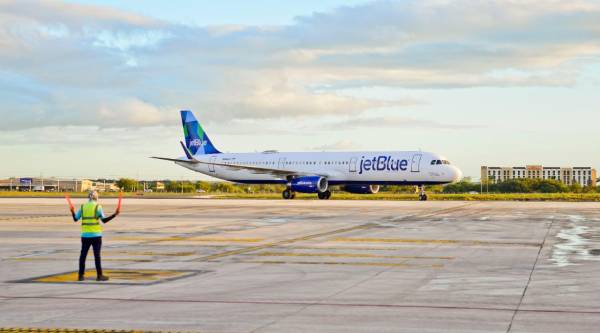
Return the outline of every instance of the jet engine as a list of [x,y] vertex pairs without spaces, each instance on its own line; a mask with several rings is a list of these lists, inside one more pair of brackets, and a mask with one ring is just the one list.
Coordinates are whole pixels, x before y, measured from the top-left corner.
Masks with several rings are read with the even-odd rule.
[[343,188],[344,191],[357,194],[375,194],[379,192],[380,186],[378,185],[358,184],[355,184],[351,185],[345,185]]
[[328,187],[328,182],[325,177],[317,176],[307,176],[303,177],[300,177],[292,179],[290,185],[291,190],[295,192],[306,193],[312,193],[323,192],[327,191]]

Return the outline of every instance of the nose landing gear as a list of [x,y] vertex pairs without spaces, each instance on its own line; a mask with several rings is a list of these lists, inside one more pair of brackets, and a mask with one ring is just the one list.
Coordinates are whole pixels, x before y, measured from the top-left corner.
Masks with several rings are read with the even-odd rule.
[[425,189],[424,185],[420,185],[419,188],[419,201],[427,201],[428,199],[428,197],[425,191]]

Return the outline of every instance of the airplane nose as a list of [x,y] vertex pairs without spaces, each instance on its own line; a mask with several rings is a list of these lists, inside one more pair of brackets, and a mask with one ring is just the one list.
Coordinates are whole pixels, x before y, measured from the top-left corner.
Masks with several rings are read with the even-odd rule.
[[463,177],[462,171],[455,166],[452,166],[452,171],[451,173],[453,182],[457,182],[461,180]]

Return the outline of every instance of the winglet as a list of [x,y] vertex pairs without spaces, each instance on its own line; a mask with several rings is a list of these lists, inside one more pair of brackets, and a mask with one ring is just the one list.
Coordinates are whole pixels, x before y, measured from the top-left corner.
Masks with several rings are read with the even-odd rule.
[[194,159],[191,153],[184,143],[182,142],[184,141],[180,141],[180,143],[186,155],[189,160],[193,160]]

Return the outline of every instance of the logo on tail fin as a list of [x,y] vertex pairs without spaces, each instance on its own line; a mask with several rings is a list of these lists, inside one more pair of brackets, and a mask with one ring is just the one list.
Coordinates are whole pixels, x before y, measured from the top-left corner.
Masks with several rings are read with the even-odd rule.
[[182,122],[185,138],[185,145],[193,155],[202,154],[210,154],[221,153],[214,146],[205,132],[191,111],[185,110],[181,111]]

